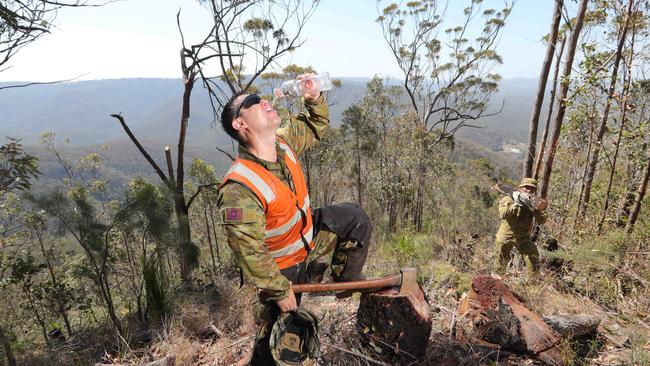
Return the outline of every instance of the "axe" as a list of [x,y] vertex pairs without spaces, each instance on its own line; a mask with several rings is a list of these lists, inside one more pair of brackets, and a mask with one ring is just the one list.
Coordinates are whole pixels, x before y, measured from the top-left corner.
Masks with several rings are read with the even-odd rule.
[[404,268],[400,270],[400,274],[358,281],[342,282],[318,284],[296,284],[291,287],[294,293],[306,293],[348,291],[361,290],[379,290],[388,288],[399,287],[399,294],[410,294],[415,297],[424,299],[424,294],[421,288],[417,282],[417,276],[415,268]]
[[293,293],[346,291],[365,290],[375,290],[362,296],[357,313],[357,325],[370,340],[378,340],[380,344],[397,353],[405,353],[413,357],[419,357],[424,354],[432,327],[432,323],[429,312],[429,305],[424,292],[418,283],[415,268],[403,268],[399,274],[384,277],[358,281],[318,284],[302,284],[292,285]]

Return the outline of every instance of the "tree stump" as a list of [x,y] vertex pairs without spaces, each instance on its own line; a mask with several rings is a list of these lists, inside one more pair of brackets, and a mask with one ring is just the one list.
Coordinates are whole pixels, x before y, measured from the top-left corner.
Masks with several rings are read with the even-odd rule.
[[458,310],[458,317],[454,330],[456,334],[456,339],[472,342],[483,341],[497,345],[507,351],[518,354],[528,354],[548,365],[565,365],[558,346],[561,336],[544,322],[541,317],[525,307],[522,302],[499,278],[484,275],[474,278],[470,291],[461,301]]
[[429,306],[422,291],[416,294],[400,294],[398,288],[392,288],[362,296],[357,313],[357,324],[365,335],[377,346],[383,349],[396,354],[404,354],[416,359],[420,358],[425,353],[432,327],[432,322],[429,315]]

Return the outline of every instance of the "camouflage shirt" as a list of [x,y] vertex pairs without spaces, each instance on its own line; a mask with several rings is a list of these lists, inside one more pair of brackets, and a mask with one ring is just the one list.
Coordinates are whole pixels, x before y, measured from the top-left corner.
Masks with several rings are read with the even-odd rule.
[[[246,277],[257,288],[266,292],[271,300],[280,300],[288,296],[289,281],[283,276],[264,243],[266,223],[266,218],[262,204],[255,194],[248,188],[237,182],[229,181],[219,189],[217,204],[219,211],[220,222],[227,237],[227,241]],[[292,115],[283,127],[276,132],[293,150],[299,156],[306,150],[318,142],[323,136],[329,124],[329,110],[323,93],[314,101],[305,100],[305,106],[306,112]],[[295,188],[288,168],[285,163],[285,152],[276,142],[277,162],[270,162],[258,158],[249,151],[245,146],[239,145],[238,152],[241,158],[255,162],[267,169],[295,192]],[[229,220],[225,213],[228,208],[241,209],[242,215],[236,220]]]
[[533,211],[524,205],[520,206],[515,203],[514,199],[510,196],[504,196],[499,203],[499,216],[502,220],[498,231],[496,235],[498,240],[505,241],[515,240],[521,242],[530,240],[530,235],[532,230],[533,218],[539,224],[543,224],[547,218],[539,211]]

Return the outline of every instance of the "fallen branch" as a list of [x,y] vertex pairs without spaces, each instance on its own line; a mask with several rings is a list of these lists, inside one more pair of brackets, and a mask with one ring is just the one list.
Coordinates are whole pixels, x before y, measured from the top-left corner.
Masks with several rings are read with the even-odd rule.
[[254,339],[255,335],[250,335],[252,336],[249,336],[242,338],[239,340],[231,344],[226,346],[225,348],[230,348],[234,346],[242,343],[248,340]]

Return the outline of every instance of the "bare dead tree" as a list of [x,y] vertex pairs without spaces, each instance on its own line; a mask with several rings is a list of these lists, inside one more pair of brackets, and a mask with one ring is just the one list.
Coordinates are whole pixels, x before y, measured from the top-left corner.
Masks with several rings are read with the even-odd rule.
[[[535,156],[539,119],[543,103],[549,74],[558,38],[563,4],[563,0],[555,0],[552,22],[547,42],[547,48],[544,61],[543,61],[538,82],[538,87],[529,124],[529,141],[526,155],[524,157],[524,162],[522,178],[531,177],[533,172],[533,164]],[[553,100],[549,103],[553,104]]]

